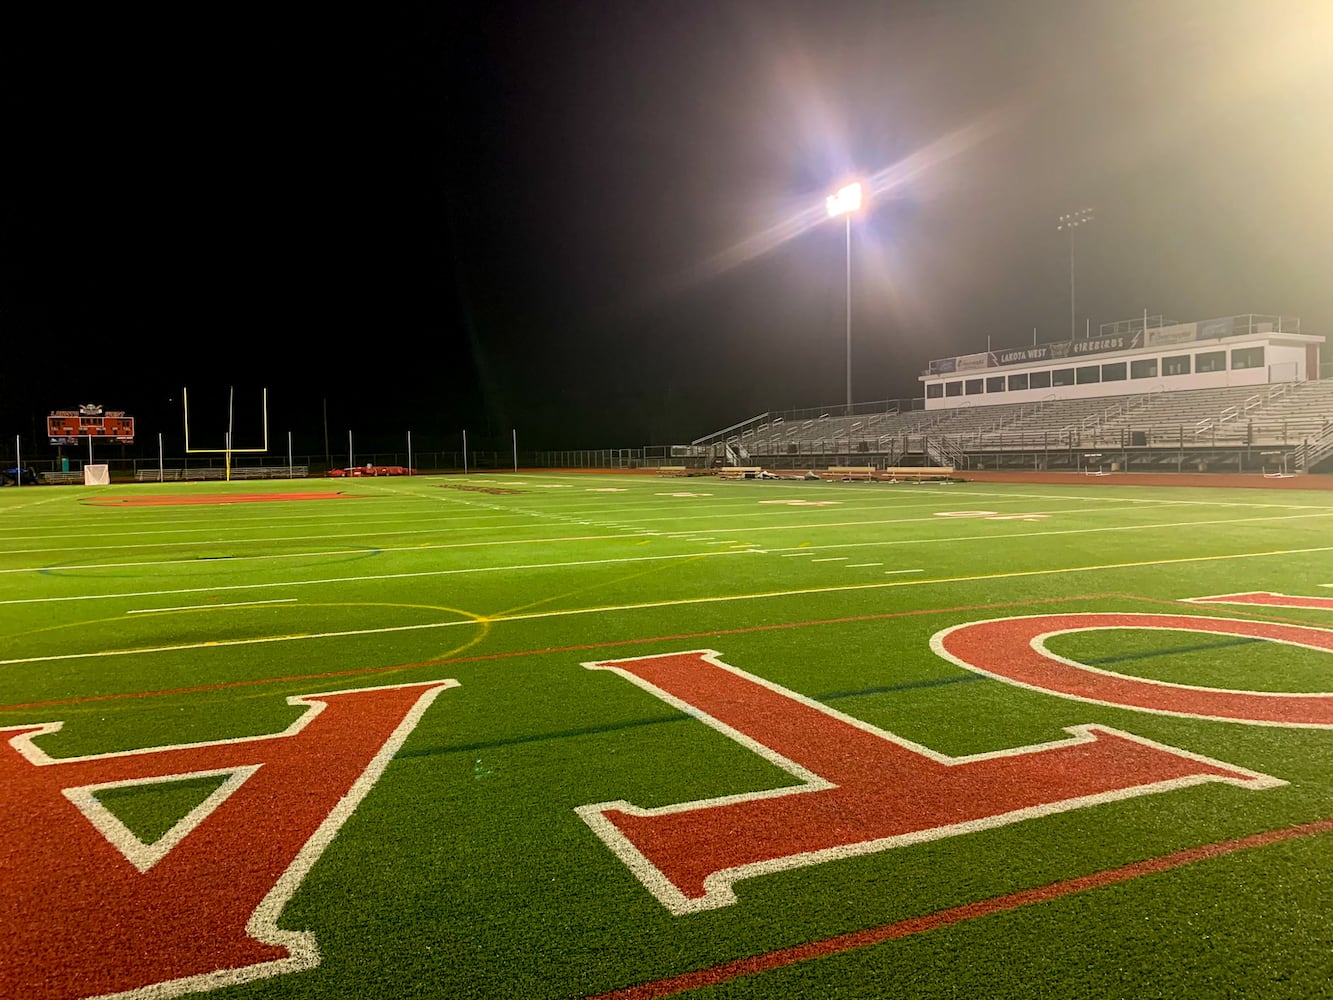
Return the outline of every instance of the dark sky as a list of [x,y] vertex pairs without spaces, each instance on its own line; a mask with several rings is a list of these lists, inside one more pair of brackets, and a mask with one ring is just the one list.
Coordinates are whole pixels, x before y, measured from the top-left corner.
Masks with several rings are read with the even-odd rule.
[[873,3],[711,0],[488,3],[407,5],[104,5],[39,12],[5,24],[0,230],[0,435],[39,439],[46,412],[92,400],[137,416],[141,437],[180,434],[180,387],[213,404],[227,386],[269,389],[273,427],[313,446],[326,408],[331,431],[443,445],[459,436],[539,448],[628,447],[685,441],[766,410],[839,403],[845,395],[845,235],[842,223],[821,219],[823,197],[849,176],[877,177],[882,189],[852,226],[853,390],[858,401],[919,395],[917,373],[934,357],[1069,335],[1069,242],[1054,226],[1060,213],[1093,205],[1097,220],[1077,233],[1078,329],[1151,311],[1184,321],[1247,312],[1301,315],[1307,333],[1333,329],[1333,6],[1314,2],[1154,0]]

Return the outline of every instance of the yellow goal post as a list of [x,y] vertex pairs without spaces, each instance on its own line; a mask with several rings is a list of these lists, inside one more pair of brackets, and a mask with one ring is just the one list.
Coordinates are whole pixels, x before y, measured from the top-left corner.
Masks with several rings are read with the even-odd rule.
[[234,386],[229,388],[227,429],[224,448],[192,448],[190,441],[190,414],[188,398],[188,387],[183,387],[182,395],[184,414],[185,454],[224,454],[225,479],[230,482],[231,458],[232,454],[261,454],[269,451],[269,434],[267,404],[267,388],[262,389],[262,412],[263,444],[259,447],[238,448],[233,446],[234,400],[235,394]]

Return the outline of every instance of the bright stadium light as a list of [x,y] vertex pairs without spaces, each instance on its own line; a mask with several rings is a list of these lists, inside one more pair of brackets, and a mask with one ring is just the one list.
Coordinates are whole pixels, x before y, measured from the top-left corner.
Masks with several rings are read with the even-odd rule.
[[859,209],[862,203],[862,185],[858,182],[854,182],[843,187],[834,194],[826,197],[826,206],[829,217],[835,217],[853,212]]
[[1057,231],[1065,231],[1069,232],[1070,289],[1071,343],[1076,335],[1076,293],[1075,270],[1075,229],[1094,221],[1095,216],[1093,208],[1085,208],[1074,212],[1061,215],[1058,220]]
[[850,226],[851,216],[862,207],[863,199],[861,182],[854,182],[846,185],[826,198],[826,207],[829,218],[843,216],[845,221],[846,257],[846,411],[849,417],[852,411],[851,336],[851,269]]

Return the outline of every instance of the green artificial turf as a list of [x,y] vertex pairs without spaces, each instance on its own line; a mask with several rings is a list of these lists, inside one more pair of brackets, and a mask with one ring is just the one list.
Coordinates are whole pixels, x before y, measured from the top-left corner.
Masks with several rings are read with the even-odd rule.
[[99,802],[144,844],[152,844],[159,840],[178,822],[199,805],[226,780],[225,776],[205,777],[102,789],[94,795]]
[[[283,493],[289,483],[39,488],[0,491],[0,728],[64,723],[33,742],[54,759],[279,734],[304,714],[288,697],[451,678],[282,909],[279,927],[314,932],[319,967],[217,989],[225,997],[590,997],[716,967],[715,982],[687,992],[701,998],[1333,997],[1333,833],[1314,831],[874,943],[848,943],[827,955],[739,975],[729,964],[1252,835],[1296,829],[1333,816],[1333,730],[1183,718],[1057,697],[966,670],[931,651],[935,634],[970,621],[1077,612],[1205,616],[1333,627],[1331,610],[1181,603],[1190,598],[1255,590],[1333,599],[1333,493],[1101,485],[739,482],[632,475],[505,475],[296,484],[348,494],[340,500],[137,506],[140,497]],[[724,663],[904,741],[956,759],[1066,739],[1068,727],[1097,724],[1282,780],[1265,791],[1212,782],[1114,801],[737,880],[734,904],[673,916],[575,812],[579,807],[620,800],[650,808],[798,786],[799,778],[729,735],[617,674],[584,663],[714,649]],[[1333,692],[1328,654],[1293,645],[1185,631],[1102,630],[1054,636],[1051,652],[1097,669],[1163,683],[1267,692]],[[219,786],[213,777],[101,790],[96,798],[144,843],[152,843]]]

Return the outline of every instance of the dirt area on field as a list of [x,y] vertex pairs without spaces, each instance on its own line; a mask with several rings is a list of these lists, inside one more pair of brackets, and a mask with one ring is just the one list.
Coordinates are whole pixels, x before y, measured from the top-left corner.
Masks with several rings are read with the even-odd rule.
[[312,493],[235,494],[199,495],[165,495],[126,497],[95,497],[84,500],[84,504],[120,507],[178,505],[206,505],[336,499],[348,499],[349,495],[336,492]]
[[451,489],[463,491],[478,492],[497,496],[521,494],[524,490],[496,487],[490,487],[461,484],[445,484],[438,487],[444,489]]

